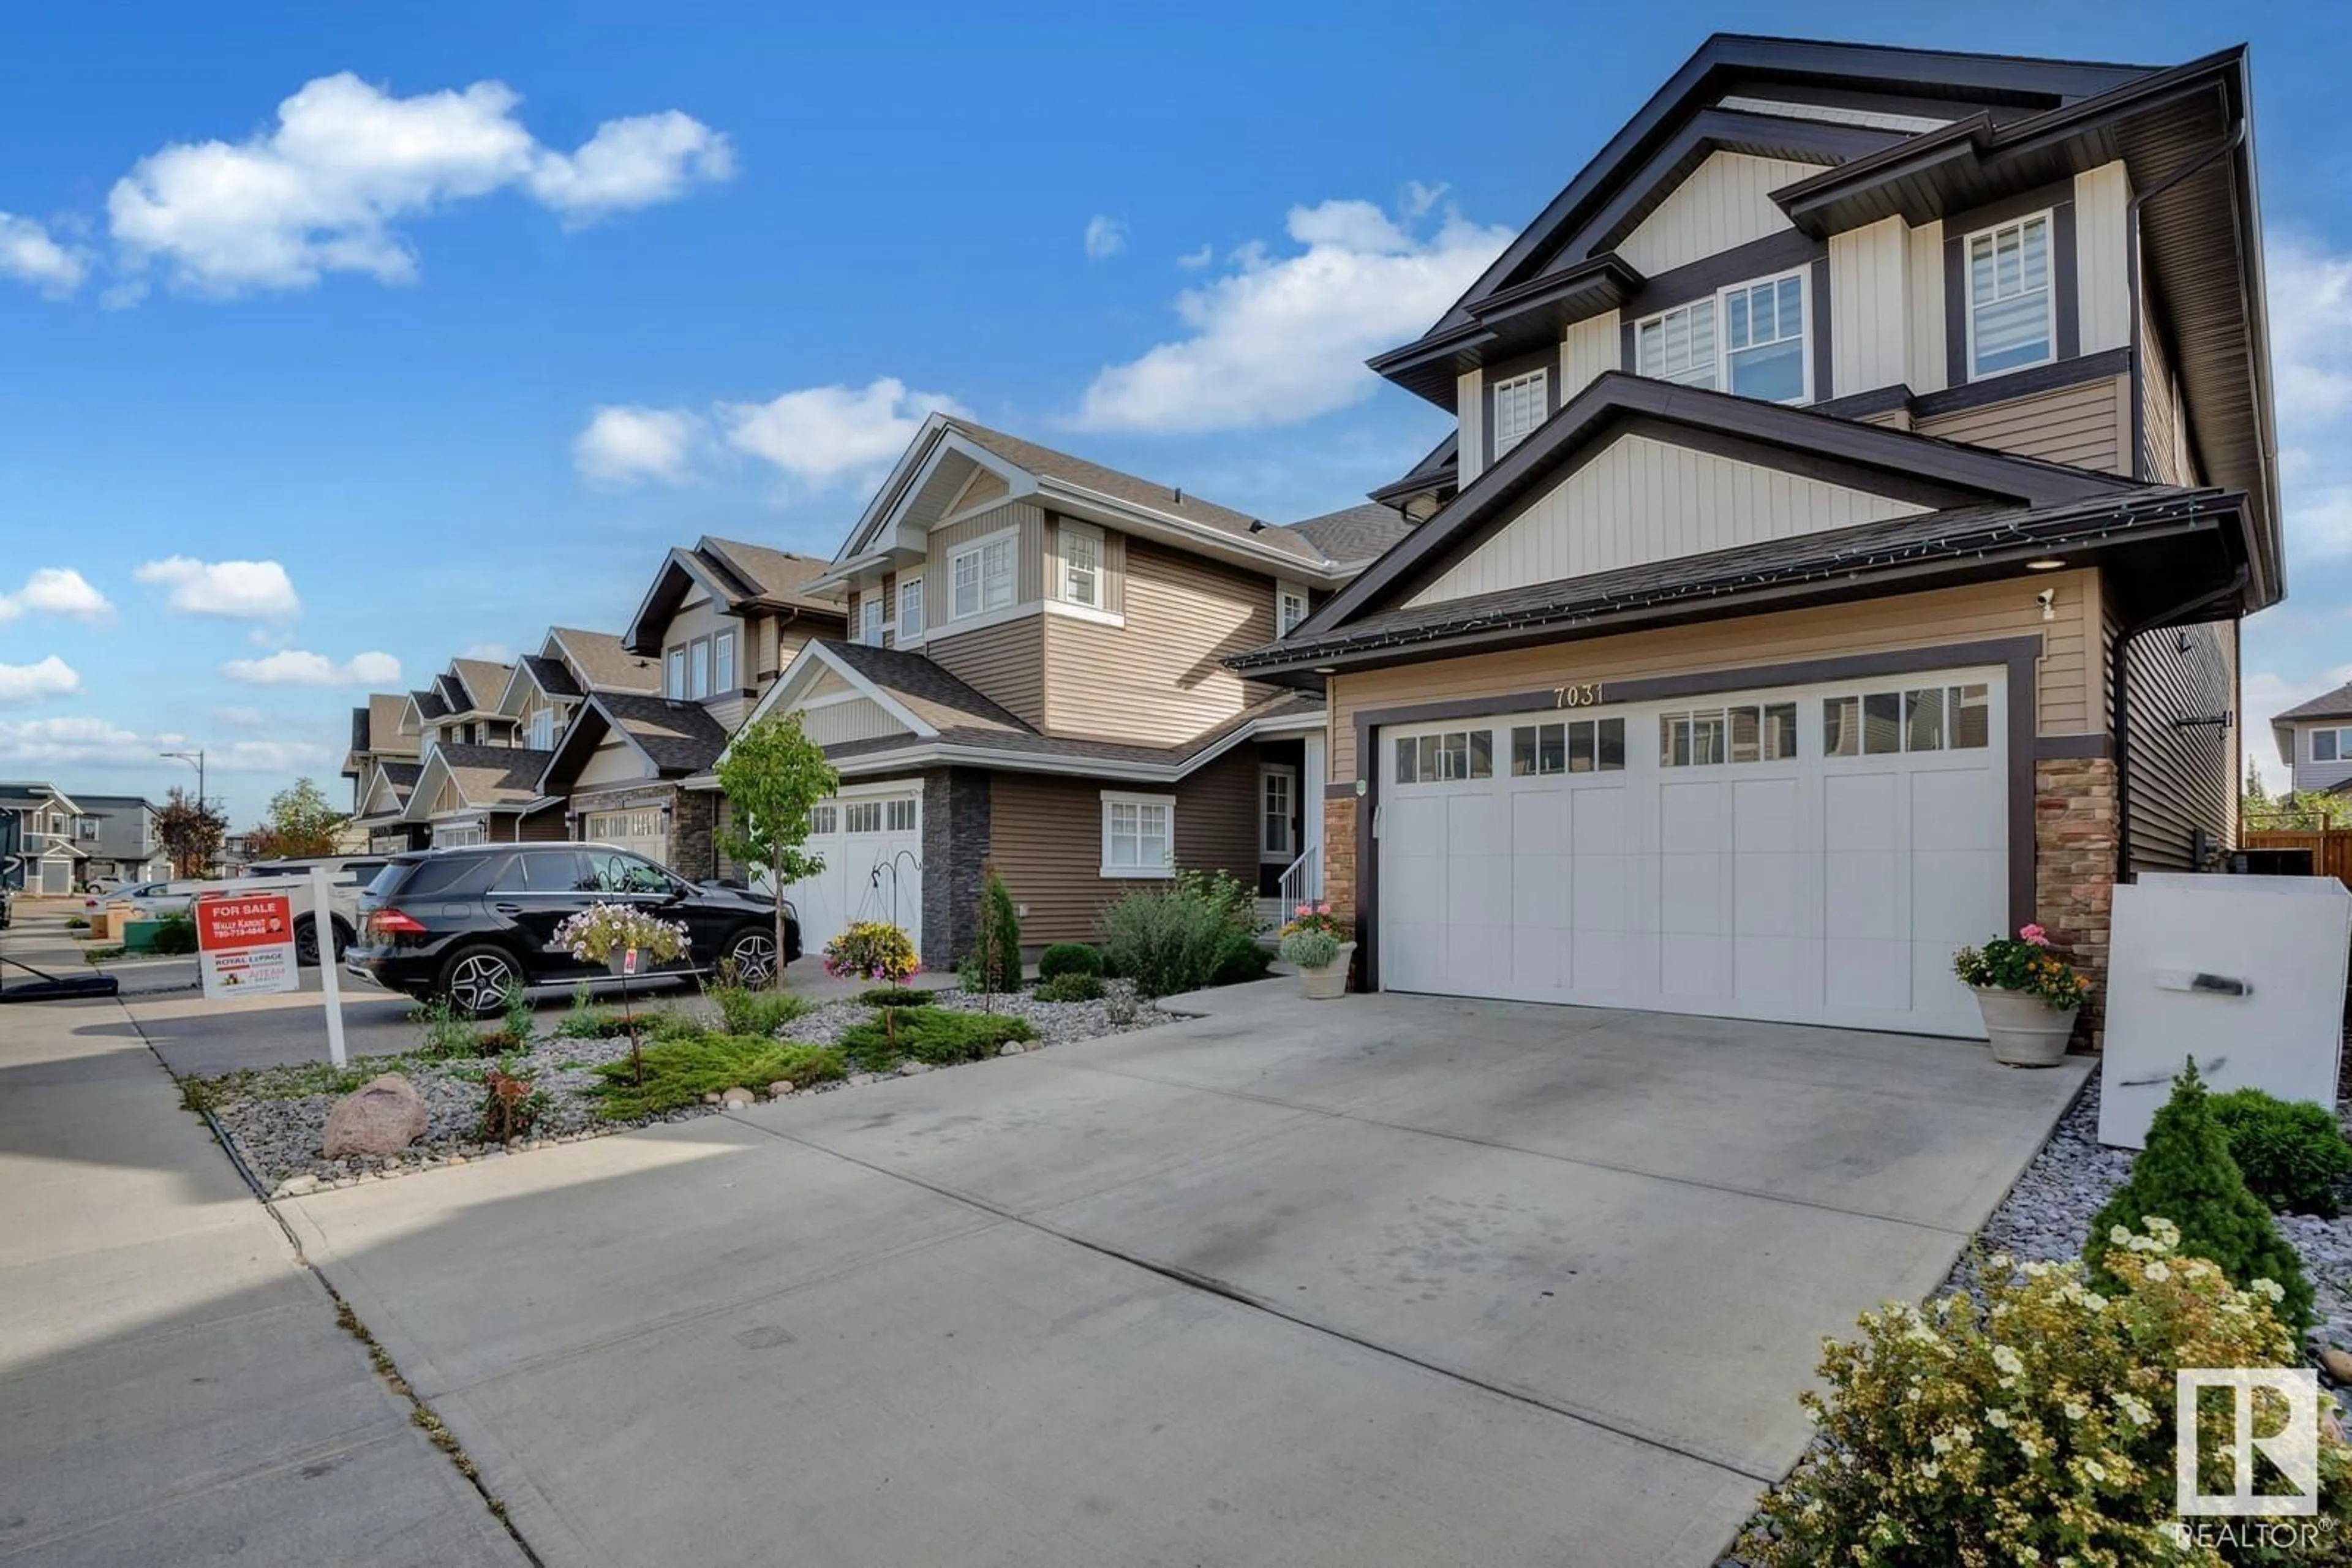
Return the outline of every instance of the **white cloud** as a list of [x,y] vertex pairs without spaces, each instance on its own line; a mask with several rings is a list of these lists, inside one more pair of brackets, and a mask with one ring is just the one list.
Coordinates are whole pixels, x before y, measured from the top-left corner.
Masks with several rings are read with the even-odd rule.
[[[474,644],[462,650],[458,657],[466,658],[498,663],[511,663],[515,657],[515,652],[509,645],[496,641],[487,641]],[[396,675],[385,679],[397,679]]]
[[168,585],[170,607],[185,612],[238,618],[283,619],[299,613],[299,602],[286,570],[276,561],[228,561],[206,563],[182,555],[141,564],[133,574],[138,582]]
[[288,773],[327,766],[335,756],[328,746],[315,742],[248,740],[220,745],[173,731],[144,733],[99,717],[77,715],[21,721],[0,721],[0,771],[26,772],[73,767],[151,769],[159,766],[158,752],[203,745],[208,773]]
[[284,649],[259,658],[228,660],[221,667],[223,674],[240,682],[256,685],[326,687],[330,686],[396,685],[402,677],[398,658],[380,651],[362,652],[341,666],[320,654],[297,649]]
[[59,243],[41,222],[0,211],[0,276],[27,283],[51,298],[61,298],[76,290],[87,276],[90,258],[84,248]]
[[652,479],[677,485],[691,479],[690,458],[700,438],[704,423],[690,411],[629,405],[599,405],[572,445],[573,461],[580,473],[593,481],[618,485]]
[[1195,251],[1181,254],[1176,259],[1176,264],[1179,268],[1189,270],[1197,270],[1210,265],[1214,258],[1214,248],[1212,243],[1204,242]]
[[76,570],[47,567],[34,570],[20,591],[13,595],[0,595],[0,623],[9,622],[30,611],[68,616],[94,624],[105,621],[112,613],[113,605]]
[[1085,227],[1083,239],[1085,253],[1089,260],[1104,259],[1120,253],[1127,247],[1128,226],[1124,220],[1098,214],[1090,217]]
[[763,404],[719,404],[714,413],[730,446],[777,467],[795,479],[819,486],[873,473],[898,457],[930,412],[964,413],[961,406],[945,395],[909,390],[896,377],[880,377],[861,390],[835,384],[790,392]]
[[270,727],[270,720],[257,708],[247,706],[231,706],[216,709],[214,715],[216,721],[228,728],[254,731]]
[[1431,211],[1450,188],[1445,183],[1430,184],[1415,180],[1408,180],[1405,184],[1399,204],[1402,216],[1409,220],[1422,217]]
[[0,704],[29,702],[50,697],[69,695],[80,689],[79,676],[58,656],[52,655],[28,666],[0,663]]
[[2332,253],[2315,240],[2292,236],[2271,240],[2266,263],[2281,445],[2281,470],[2287,547],[2293,561],[2335,561],[2352,556],[2352,257]]
[[1083,397],[1075,423],[1086,428],[1192,431],[1300,422],[1361,400],[1378,383],[1362,363],[1367,356],[1412,338],[1445,310],[1512,238],[1509,230],[1474,225],[1450,211],[1425,238],[1367,201],[1339,200],[1291,209],[1286,227],[1300,251],[1276,259],[1261,241],[1236,251],[1231,272],[1180,295],[1175,305],[1188,335],[1099,373]]
[[396,223],[505,188],[517,188],[575,221],[673,198],[696,183],[728,178],[733,164],[726,138],[677,111],[604,122],[578,151],[568,155],[542,147],[515,116],[520,95],[496,80],[401,99],[347,72],[313,79],[278,105],[276,126],[244,142],[173,143],[142,160],[112,187],[108,202],[111,233],[131,267],[161,260],[183,286],[224,297],[252,289],[308,287],[331,271],[359,272],[393,284],[414,279],[415,258]]

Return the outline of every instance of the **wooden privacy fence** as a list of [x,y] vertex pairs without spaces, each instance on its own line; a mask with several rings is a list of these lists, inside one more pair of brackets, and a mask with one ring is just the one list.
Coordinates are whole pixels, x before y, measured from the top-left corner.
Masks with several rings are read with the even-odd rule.
[[2352,889],[2352,828],[2305,830],[2263,830],[2243,832],[2240,847],[2250,849],[2308,849],[2311,853],[2315,875],[2334,876]]

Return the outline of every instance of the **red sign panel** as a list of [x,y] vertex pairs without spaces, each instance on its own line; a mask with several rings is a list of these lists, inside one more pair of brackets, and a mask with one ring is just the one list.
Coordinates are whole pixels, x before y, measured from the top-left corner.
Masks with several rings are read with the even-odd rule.
[[247,949],[289,943],[294,940],[290,897],[280,894],[248,896],[226,896],[199,900],[194,906],[200,951],[208,952]]

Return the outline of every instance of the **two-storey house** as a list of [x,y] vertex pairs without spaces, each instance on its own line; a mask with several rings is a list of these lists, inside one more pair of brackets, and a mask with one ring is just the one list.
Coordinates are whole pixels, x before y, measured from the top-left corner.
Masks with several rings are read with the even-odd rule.
[[405,812],[418,776],[421,731],[405,728],[403,719],[415,693],[372,693],[351,711],[351,741],[341,772],[352,784],[352,831],[363,837],[364,847],[372,853],[390,853],[427,845],[430,830],[406,821]]
[[0,883],[16,891],[46,895],[68,895],[82,879],[81,868],[89,857],[76,843],[76,825],[82,808],[54,784],[30,781],[0,781]]
[[808,585],[827,565],[819,559],[707,536],[691,547],[669,550],[620,641],[618,657],[655,662],[656,679],[645,682],[633,672],[626,685],[592,683],[583,687],[533,784],[539,797],[562,803],[556,836],[611,844],[646,855],[692,879],[714,878],[719,870],[714,838],[718,796],[710,787],[688,788],[688,780],[703,781],[750,710],[811,638],[839,636],[844,625],[841,604],[810,594]]
[[75,796],[81,812],[75,824],[75,845],[86,857],[77,873],[85,883],[110,877],[128,884],[167,879],[173,870],[156,830],[156,807],[143,796],[81,794]]
[[2352,682],[2277,713],[2273,721],[2273,741],[2286,770],[2289,794],[2352,794]]
[[1319,773],[1331,896],[1356,919],[1360,984],[1408,990],[1980,1036],[1973,999],[1950,976],[1953,950],[2038,920],[2095,978],[2104,967],[2111,884],[2137,870],[2208,866],[2235,832],[2239,619],[2284,595],[2261,241],[2243,50],[2158,68],[1718,36],[1702,47],[1422,337],[1371,362],[1389,381],[1455,414],[1455,437],[1380,495],[1426,521],[1278,642],[1230,661],[1243,679],[1294,682],[1328,694],[1328,768]]
[[1309,786],[1325,773],[1321,700],[1238,675],[1223,661],[1278,637],[1406,530],[1398,511],[1370,505],[1287,526],[1254,518],[1184,492],[943,415],[929,418],[813,590],[840,596],[849,636],[808,643],[758,706],[758,714],[797,712],[845,778],[837,800],[818,809],[810,845],[827,863],[823,876],[791,889],[810,949],[855,919],[891,920],[914,934],[927,965],[942,966],[969,952],[982,867],[993,865],[1022,910],[1027,944],[1092,939],[1100,908],[1125,888],[1184,868],[1228,871],[1272,899],[1286,883],[1301,897],[1318,887],[1322,813],[1307,805]]
[[[528,749],[520,718],[502,707],[516,671],[513,663],[458,658],[426,687],[409,693],[397,729],[416,745],[414,763],[378,766],[380,793],[371,796],[362,813],[373,825],[376,809],[399,797],[398,813],[390,825],[370,832],[371,847],[404,847],[394,839],[404,834],[410,845],[441,847],[564,837],[559,802],[541,797],[536,783],[551,753]],[[403,784],[399,776],[414,768],[414,778]]]

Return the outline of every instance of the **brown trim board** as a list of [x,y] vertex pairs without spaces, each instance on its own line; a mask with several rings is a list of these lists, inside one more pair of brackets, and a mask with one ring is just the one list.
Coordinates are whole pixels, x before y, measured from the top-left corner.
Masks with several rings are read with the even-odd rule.
[[[1984,665],[2006,666],[2009,905],[2013,928],[2034,919],[2036,705],[2035,666],[2043,649],[2039,635],[1601,682],[1596,707],[1782,686],[1810,685]],[[1377,731],[1387,726],[1559,710],[1557,689],[1544,689],[1359,710],[1353,716],[1358,780],[1326,789],[1351,794],[1360,781],[1356,826],[1358,884],[1356,934],[1365,991],[1379,990],[1379,847],[1372,831],[1385,776],[1373,743]]]
[[2113,737],[2100,732],[2040,736],[2035,739],[2033,754],[2036,760],[2105,759],[2114,756]]

